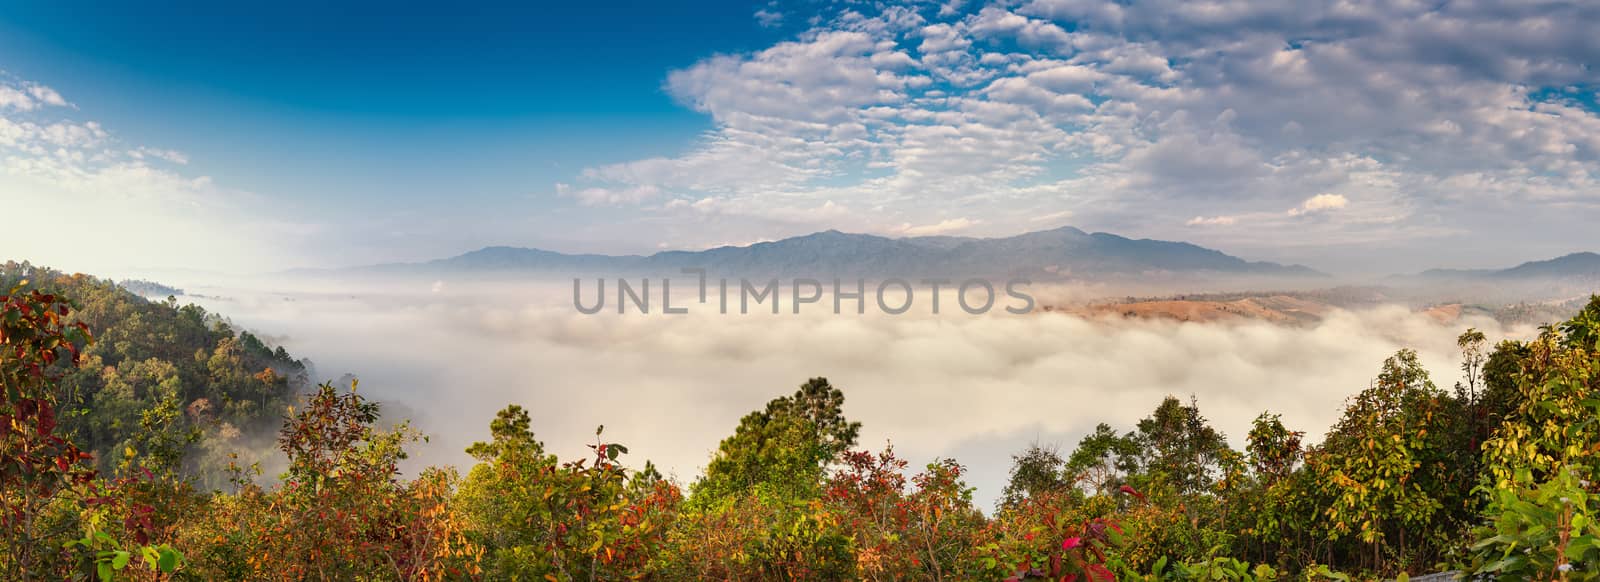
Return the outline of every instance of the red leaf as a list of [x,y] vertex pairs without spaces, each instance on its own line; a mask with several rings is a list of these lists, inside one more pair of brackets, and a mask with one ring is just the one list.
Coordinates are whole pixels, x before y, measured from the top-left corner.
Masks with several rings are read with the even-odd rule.
[[1118,489],[1123,493],[1128,494],[1134,496],[1142,501],[1146,499],[1145,496],[1130,486],[1128,485],[1123,485]]

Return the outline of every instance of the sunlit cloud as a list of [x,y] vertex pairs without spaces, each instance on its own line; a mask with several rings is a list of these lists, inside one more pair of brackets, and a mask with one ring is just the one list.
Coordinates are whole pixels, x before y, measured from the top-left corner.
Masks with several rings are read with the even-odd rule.
[[[1069,212],[1079,223],[1110,230],[1170,236],[1172,225],[1242,227],[1205,230],[1206,241],[1261,247],[1286,217],[1307,219],[1295,227],[1329,241],[1417,241],[1459,233],[1442,223],[1484,221],[1515,205],[1542,217],[1559,216],[1548,204],[1600,205],[1600,117],[1588,71],[1599,48],[1583,24],[1599,17],[1593,6],[1571,2],[1491,9],[1476,4],[1347,6],[1330,0],[1288,9],[1271,2],[1236,2],[1219,11],[1159,0],[1128,3],[1039,0],[1017,4],[855,7],[820,15],[813,27],[767,49],[711,57],[668,75],[667,91],[715,123],[700,145],[684,155],[596,166],[578,176],[574,188],[660,186],[663,196],[728,205],[811,205],[826,200],[875,212],[861,230],[881,232],[968,216],[982,233],[1007,234],[1027,229],[1039,215]],[[725,220],[710,222],[720,239],[747,227]],[[789,234],[833,225],[820,221],[792,224]]]

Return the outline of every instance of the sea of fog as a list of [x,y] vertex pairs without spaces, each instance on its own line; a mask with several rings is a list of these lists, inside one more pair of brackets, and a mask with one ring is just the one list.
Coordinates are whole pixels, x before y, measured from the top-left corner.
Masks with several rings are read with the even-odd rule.
[[[605,440],[629,445],[627,460],[636,468],[648,460],[686,484],[698,474],[721,439],[731,434],[740,417],[818,375],[845,391],[847,416],[863,423],[860,446],[878,449],[889,443],[915,467],[939,457],[952,457],[966,465],[980,505],[990,508],[1005,483],[1011,456],[1033,442],[1058,445],[1064,454],[1100,421],[1126,432],[1168,395],[1197,399],[1202,413],[1240,448],[1252,420],[1264,410],[1282,414],[1285,423],[1317,442],[1339,415],[1345,398],[1369,385],[1386,357],[1402,347],[1416,348],[1439,387],[1450,388],[1460,376],[1456,335],[1471,325],[1491,339],[1530,337],[1532,327],[1508,329],[1487,318],[1444,323],[1397,305],[1334,313],[1316,325],[1297,327],[1245,321],[1206,323],[1080,317],[1057,313],[967,315],[946,298],[941,315],[928,314],[925,300],[904,315],[832,313],[830,299],[803,313],[724,315],[700,305],[685,315],[603,313],[583,316],[574,309],[571,281],[540,283],[473,283],[426,280],[358,284],[235,279],[175,281],[193,301],[313,362],[318,381],[355,375],[364,394],[383,401],[388,419],[409,418],[431,438],[413,448],[412,465],[468,465],[465,447],[486,437],[494,412],[513,402],[529,409],[537,436],[564,459],[583,454],[598,425],[605,425]],[[1072,295],[1072,290],[1033,288],[1043,304]]]

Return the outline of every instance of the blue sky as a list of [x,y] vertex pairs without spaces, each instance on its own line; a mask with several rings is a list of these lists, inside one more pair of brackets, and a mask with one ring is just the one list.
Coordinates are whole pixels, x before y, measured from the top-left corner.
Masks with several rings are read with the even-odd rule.
[[[152,16],[148,6],[65,3],[11,3],[0,23],[0,50],[6,71],[26,79],[43,79],[107,126],[144,143],[203,153],[205,166],[237,185],[286,197],[322,197],[358,189],[381,189],[396,200],[414,204],[437,196],[442,187],[523,193],[533,183],[554,181],[561,166],[580,166],[599,158],[671,153],[710,126],[707,120],[680,106],[661,87],[664,72],[711,53],[743,50],[769,43],[781,33],[758,25],[750,2],[703,3],[692,14],[659,2],[622,3],[613,14],[553,3],[468,12],[449,10],[398,10],[389,2],[324,9],[325,3],[276,4],[270,10],[231,3],[174,3]],[[298,179],[284,177],[283,167],[294,167]],[[352,205],[372,200],[351,195]],[[460,171],[437,172],[444,165]]]
[[391,4],[167,3],[156,6],[0,2],[0,196],[29,211],[71,208],[89,233],[66,243],[50,240],[50,221],[0,234],[0,244],[19,257],[75,269],[175,267],[249,271],[439,258],[494,243],[568,251],[634,252],[747,243],[831,228],[896,236],[926,234],[1003,235],[1064,225],[1199,243],[1251,258],[1306,263],[1335,272],[1496,265],[1587,249],[1585,217],[1600,211],[1600,114],[1594,100],[1600,12],[1593,4],[1560,2],[1347,3],[1311,0],[1295,5],[1255,0],[1039,0],[950,2],[636,3],[397,8]]

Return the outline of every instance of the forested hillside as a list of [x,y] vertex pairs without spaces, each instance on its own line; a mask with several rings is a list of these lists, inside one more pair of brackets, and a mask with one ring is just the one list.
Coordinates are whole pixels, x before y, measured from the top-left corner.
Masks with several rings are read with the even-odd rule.
[[[2,579],[361,580],[1171,580],[1376,579],[1456,568],[1509,580],[1590,580],[1600,576],[1600,488],[1600,297],[1534,341],[1491,344],[1473,329],[1460,335],[1462,385],[1437,387],[1410,350],[1373,364],[1374,381],[1353,390],[1342,417],[1316,446],[1305,446],[1307,427],[1286,427],[1269,411],[1258,418],[1242,450],[1232,449],[1192,400],[1168,397],[1133,427],[1102,425],[1068,452],[1043,447],[991,453],[1014,458],[1010,483],[998,507],[975,507],[959,459],[943,459],[915,469],[889,449],[863,450],[840,388],[814,377],[741,419],[693,483],[672,482],[597,429],[587,457],[564,460],[544,450],[523,403],[510,404],[488,423],[492,438],[467,449],[477,462],[465,475],[441,467],[403,478],[396,465],[422,436],[404,423],[393,428],[364,388],[323,385],[305,391],[286,409],[305,367],[198,308],[141,301],[105,282],[11,264],[0,304],[0,416],[0,497],[7,552],[0,555]],[[276,445],[289,459],[282,476],[257,480],[247,464],[223,462],[239,431],[279,420]],[[229,465],[233,480],[218,490],[196,481],[194,467]]]
[[[229,454],[271,449],[285,407],[309,387],[306,366],[281,348],[270,347],[252,333],[234,329],[227,320],[194,305],[180,305],[172,297],[160,302],[145,299],[117,283],[80,274],[69,275],[23,263],[0,263],[0,290],[9,290],[27,280],[18,290],[45,289],[75,304],[69,320],[86,324],[97,340],[81,350],[80,365],[59,379],[59,432],[94,456],[93,467],[105,472],[127,462],[129,453],[162,455],[185,475],[203,478],[206,485],[218,485]],[[139,290],[161,288],[147,282],[136,282]]]

